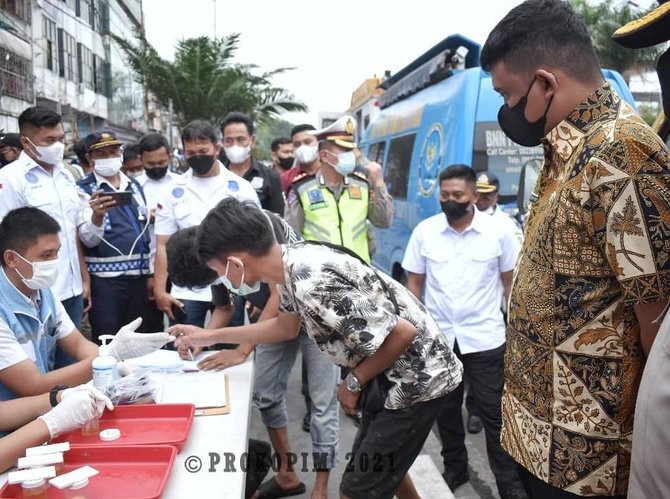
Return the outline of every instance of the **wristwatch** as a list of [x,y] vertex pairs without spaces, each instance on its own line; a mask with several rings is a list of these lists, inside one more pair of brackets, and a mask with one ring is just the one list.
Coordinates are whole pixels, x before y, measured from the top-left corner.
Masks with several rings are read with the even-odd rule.
[[51,389],[49,393],[49,398],[51,406],[51,407],[55,407],[58,403],[58,399],[57,398],[58,392],[69,388],[69,386],[65,385],[57,385],[52,388]]
[[353,393],[358,393],[362,391],[362,386],[360,382],[353,372],[349,372],[345,379],[346,389]]

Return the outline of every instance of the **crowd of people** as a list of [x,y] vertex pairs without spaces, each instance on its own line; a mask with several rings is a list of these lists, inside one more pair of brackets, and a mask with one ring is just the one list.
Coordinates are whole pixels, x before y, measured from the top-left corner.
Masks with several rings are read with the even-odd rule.
[[[108,398],[89,384],[99,335],[114,334],[109,353],[120,362],[166,347],[187,359],[207,348],[216,350],[198,365],[202,370],[226,369],[255,355],[254,405],[258,408],[280,465],[275,475],[247,493],[247,497],[268,498],[302,494],[307,491],[292,463],[285,398],[290,372],[300,351],[306,413],[301,426],[311,434],[315,478],[312,499],[327,498],[330,475],[339,462],[339,407],[360,427],[339,487],[341,498],[419,498],[408,472],[435,423],[442,442],[443,479],[453,491],[469,480],[465,431],[485,431],[488,459],[501,498],[667,497],[670,475],[646,455],[648,445],[660,460],[669,451],[662,409],[667,407],[664,373],[670,320],[664,317],[670,296],[670,262],[667,239],[670,232],[670,154],[662,141],[604,79],[586,25],[567,3],[559,0],[528,0],[510,11],[491,32],[481,53],[481,65],[504,100],[497,119],[508,138],[524,146],[542,145],[546,157],[523,229],[497,205],[500,182],[492,172],[476,172],[468,165],[445,165],[438,178],[441,212],[420,222],[413,230],[402,264],[408,278],[404,286],[373,268],[374,230],[392,225],[393,205],[380,165],[367,159],[355,142],[356,121],[347,115],[322,130],[304,123],[271,143],[272,168],[255,159],[254,121],[247,115],[232,111],[217,128],[206,120],[191,121],[180,132],[187,172],[171,172],[172,150],[164,135],[149,133],[134,144],[123,144],[111,130],[95,131],[73,145],[78,165],[64,164],[64,131],[59,114],[36,105],[20,114],[17,133],[0,135],[0,432],[0,470],[10,467],[25,449],[80,426],[112,406]],[[375,468],[360,464],[380,455]],[[461,418],[466,389],[467,424]]]

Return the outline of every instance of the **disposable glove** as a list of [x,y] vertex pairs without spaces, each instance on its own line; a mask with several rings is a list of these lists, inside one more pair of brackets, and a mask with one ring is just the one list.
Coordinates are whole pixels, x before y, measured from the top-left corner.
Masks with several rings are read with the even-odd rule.
[[[45,414],[39,417],[45,422],[52,439],[60,435],[81,427],[87,422],[100,417],[108,399],[100,404],[100,393],[95,394],[92,390],[81,390],[73,389],[58,405]],[[107,399],[103,395],[102,400]]]
[[105,407],[110,411],[114,409],[114,406],[110,399],[92,385],[92,381],[89,383],[66,389],[61,392],[61,402],[76,393],[83,391],[89,392],[96,405],[101,414]]
[[166,332],[152,333],[136,333],[135,331],[141,324],[143,318],[138,318],[130,323],[122,327],[116,334],[109,346],[109,352],[117,361],[121,361],[149,354],[175,339]]

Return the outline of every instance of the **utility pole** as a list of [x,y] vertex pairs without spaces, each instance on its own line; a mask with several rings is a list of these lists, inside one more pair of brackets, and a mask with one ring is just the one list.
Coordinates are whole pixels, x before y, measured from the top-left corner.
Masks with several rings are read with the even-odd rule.
[[[144,133],[149,133],[149,115],[148,110],[149,102],[147,86],[146,82],[145,71],[143,71],[142,83],[143,101],[143,113],[144,129]],[[144,60],[144,56],[146,53],[146,42],[145,44],[146,37],[144,15],[143,6],[143,2],[144,1],[140,0],[140,21],[142,38],[143,62]]]

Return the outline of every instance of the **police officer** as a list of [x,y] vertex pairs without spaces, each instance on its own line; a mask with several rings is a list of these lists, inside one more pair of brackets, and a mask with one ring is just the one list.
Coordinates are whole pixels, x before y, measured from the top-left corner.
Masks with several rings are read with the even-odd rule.
[[487,171],[477,173],[476,189],[479,194],[479,198],[476,204],[477,209],[492,216],[502,224],[511,230],[520,243],[523,242],[523,231],[519,223],[510,215],[504,212],[498,204],[499,196],[500,181],[496,175]]
[[214,127],[208,121],[196,120],[186,125],[182,131],[182,139],[186,161],[190,168],[185,174],[175,177],[171,191],[164,194],[162,202],[157,206],[155,226],[156,244],[156,255],[154,281],[154,294],[157,307],[167,314],[171,320],[175,320],[172,306],[177,307],[186,314],[182,322],[203,327],[207,313],[212,307],[212,296],[208,287],[198,290],[194,290],[173,286],[170,294],[166,291],[167,277],[167,262],[166,245],[171,235],[181,229],[200,224],[206,214],[224,198],[234,197],[240,200],[250,200],[260,206],[259,200],[255,190],[249,182],[228,170],[217,158],[221,147],[217,139]]
[[[145,314],[146,309],[148,276],[150,272],[149,251],[148,214],[143,191],[137,181],[121,172],[122,160],[122,144],[111,131],[90,133],[86,138],[87,159],[93,166],[93,172],[77,182],[83,192],[90,196],[100,192],[100,197],[90,199],[88,208],[83,212],[83,223],[79,229],[80,238],[84,246],[84,256],[91,278],[92,307],[89,316],[95,342],[100,334],[112,334],[137,317]],[[109,195],[127,192],[126,201]]]
[[371,261],[366,225],[367,220],[377,227],[384,228],[390,226],[392,218],[392,199],[385,186],[380,165],[371,161],[366,166],[367,176],[356,170],[355,143],[354,138],[356,123],[354,118],[345,115],[327,128],[311,132],[319,141],[320,170],[313,174],[305,173],[296,177],[289,188],[285,218],[293,228],[300,232],[305,239],[323,241],[341,245],[353,251],[366,261]]

